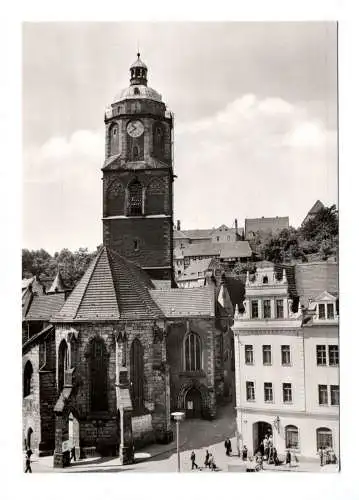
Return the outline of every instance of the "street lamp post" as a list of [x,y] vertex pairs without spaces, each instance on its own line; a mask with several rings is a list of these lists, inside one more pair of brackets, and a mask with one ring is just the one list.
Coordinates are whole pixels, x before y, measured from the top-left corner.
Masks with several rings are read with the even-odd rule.
[[179,441],[179,428],[180,420],[181,422],[184,418],[185,414],[182,412],[175,412],[171,413],[172,416],[176,422],[176,432],[177,452],[177,472],[180,472],[180,460]]

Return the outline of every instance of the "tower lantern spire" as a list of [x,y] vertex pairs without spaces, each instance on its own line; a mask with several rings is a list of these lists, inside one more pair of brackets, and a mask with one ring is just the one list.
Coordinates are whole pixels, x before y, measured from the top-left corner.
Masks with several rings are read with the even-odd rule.
[[131,74],[130,83],[132,85],[143,85],[147,86],[147,73],[148,69],[146,65],[140,58],[140,53],[138,49],[137,56],[137,60],[131,65],[130,70],[130,76]]

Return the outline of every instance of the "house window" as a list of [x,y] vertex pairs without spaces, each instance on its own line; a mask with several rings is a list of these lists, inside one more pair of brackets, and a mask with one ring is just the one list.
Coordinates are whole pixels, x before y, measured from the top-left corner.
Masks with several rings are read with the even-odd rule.
[[333,447],[332,432],[329,428],[322,427],[317,429],[317,450],[322,449],[331,448]]
[[327,319],[334,319],[334,304],[332,303],[328,303],[327,306]]
[[108,407],[107,392],[107,370],[106,355],[104,341],[98,338],[94,338],[91,343],[90,354],[90,370],[91,392],[91,411],[106,411]]
[[318,389],[319,405],[327,405],[328,403],[328,394],[327,385],[318,385]]
[[130,383],[132,402],[134,409],[138,411],[142,410],[143,406],[144,398],[144,356],[143,347],[140,341],[136,338],[132,343],[130,353]]
[[290,383],[283,383],[282,387],[283,391],[283,402],[286,403],[291,403],[292,401],[292,384]]
[[128,211],[129,215],[134,216],[142,215],[142,201],[143,203],[142,194],[142,185],[137,179],[131,182],[128,188]]
[[320,366],[326,366],[326,346],[324,345],[317,345],[316,347],[317,361],[317,365]]
[[246,385],[246,389],[247,401],[255,401],[255,393],[254,382],[248,382],[247,380]]
[[332,366],[338,366],[339,364],[339,347],[336,345],[331,345],[328,347],[329,353],[329,365]]
[[191,332],[185,337],[184,344],[184,350],[185,354],[184,361],[184,365],[185,371],[197,371],[201,369],[201,350],[200,337],[195,333]]
[[263,278],[263,282],[262,280],[263,284],[268,284],[268,278],[269,277],[265,276]]
[[283,318],[284,316],[283,300],[281,299],[277,300],[276,301],[276,317],[279,318]]
[[271,301],[267,299],[265,300],[263,300],[263,317],[266,318],[271,318]]
[[269,345],[263,345],[263,365],[270,365],[272,364],[271,351],[271,346]]
[[31,394],[32,386],[31,388],[32,383],[32,379],[33,371],[32,365],[30,361],[27,361],[24,368],[23,379],[23,396],[25,397]]
[[339,404],[339,385],[331,385],[330,387],[331,401],[331,405],[336,406],[340,405]]
[[287,366],[291,364],[290,353],[290,346],[288,345],[282,345],[281,348],[281,361],[283,366]]
[[319,319],[325,319],[325,304],[319,304],[318,307],[318,313]]
[[264,401],[267,402],[273,402],[273,390],[272,383],[266,382],[264,384]]
[[285,427],[285,440],[286,448],[293,449],[298,449],[299,447],[299,435],[297,426],[289,425]]
[[245,345],[245,363],[249,365],[253,365],[254,364],[253,345]]
[[251,318],[258,318],[258,302],[257,300],[253,300],[252,302],[251,300]]
[[134,89],[134,93],[135,95],[139,95],[140,93],[140,92],[139,88],[135,87]]
[[216,237],[217,241],[218,243],[220,238],[219,237],[219,236]]
[[134,239],[134,243],[133,241],[134,247],[134,251],[136,252],[138,251],[140,247],[139,245],[139,241],[138,239]]
[[60,344],[59,348],[58,357],[58,388],[61,392],[64,386],[65,376],[66,371],[69,367],[69,356],[68,347],[67,343],[65,339],[63,339]]

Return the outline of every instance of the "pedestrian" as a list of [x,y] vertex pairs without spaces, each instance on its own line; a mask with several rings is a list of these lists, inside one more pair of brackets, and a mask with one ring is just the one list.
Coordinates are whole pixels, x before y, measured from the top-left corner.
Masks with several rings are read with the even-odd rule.
[[205,468],[209,466],[209,461],[210,455],[207,449],[206,452],[204,464]]
[[248,451],[247,447],[246,446],[245,444],[243,447],[242,453],[242,457],[243,461],[247,461]]
[[72,447],[71,450],[71,455],[70,462],[73,458],[74,461],[76,461],[76,458],[75,447]]
[[286,454],[286,465],[288,465],[288,467],[291,467],[291,453],[289,449]]
[[224,443],[224,444],[226,451],[226,455],[229,456],[230,456],[230,454],[232,450],[231,445],[231,441],[227,438]]
[[32,473],[31,465],[31,461],[30,458],[32,454],[32,452],[30,448],[26,450],[26,464],[25,473],[30,472],[28,473]]
[[266,435],[263,441],[263,449],[261,449],[262,455],[263,455],[263,459],[268,459],[269,449],[269,442],[268,435]]
[[213,454],[210,454],[209,461],[209,467],[211,471],[215,471],[216,469],[216,465],[215,463]]
[[196,460],[196,456],[194,451],[192,451],[191,455],[190,459],[191,457],[192,467],[192,471],[194,468],[198,469],[198,466],[195,461]]
[[320,464],[320,466],[323,466],[324,459],[324,455],[323,450],[321,447],[319,450]]

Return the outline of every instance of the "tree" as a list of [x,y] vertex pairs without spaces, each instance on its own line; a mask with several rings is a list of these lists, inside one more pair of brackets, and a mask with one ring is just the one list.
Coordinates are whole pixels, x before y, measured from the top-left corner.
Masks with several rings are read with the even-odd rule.
[[53,258],[49,253],[44,250],[35,250],[22,249],[22,275],[24,279],[35,275],[41,280],[48,281],[55,278],[58,269],[60,270],[65,286],[69,288],[73,288],[81,278],[89,264],[96,254],[98,249],[94,252],[89,252],[87,248],[80,248],[73,253],[69,249],[65,248],[59,252],[55,252]]

